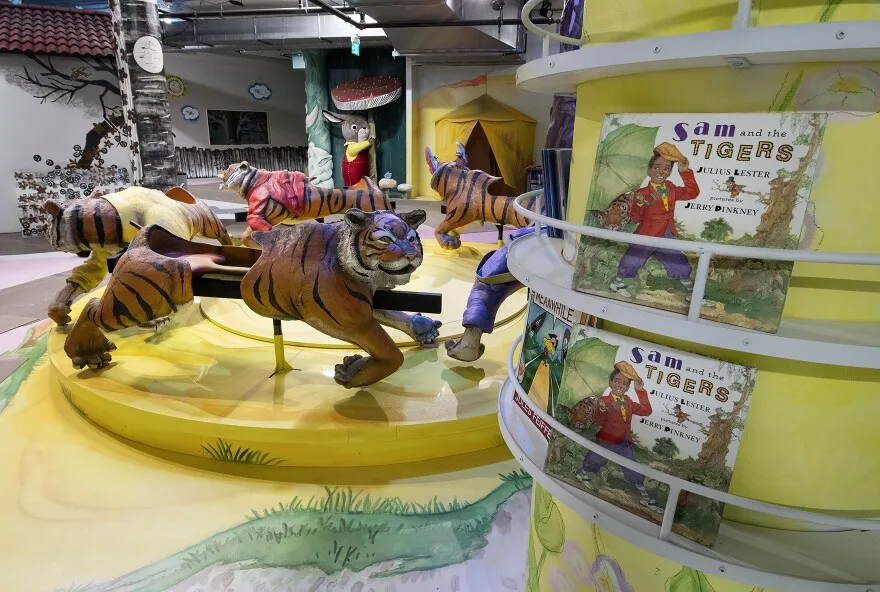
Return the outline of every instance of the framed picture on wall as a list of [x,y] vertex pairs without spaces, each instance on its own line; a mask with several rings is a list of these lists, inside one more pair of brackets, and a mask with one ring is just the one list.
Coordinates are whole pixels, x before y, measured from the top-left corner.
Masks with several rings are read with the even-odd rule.
[[268,113],[263,111],[251,111],[219,110],[207,109],[208,118],[209,140],[211,145],[269,145]]

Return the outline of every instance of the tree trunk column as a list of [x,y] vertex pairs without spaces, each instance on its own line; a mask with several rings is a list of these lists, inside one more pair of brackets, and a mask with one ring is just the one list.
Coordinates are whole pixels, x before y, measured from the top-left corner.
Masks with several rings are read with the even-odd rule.
[[327,86],[326,67],[326,52],[322,50],[304,50],[303,55],[305,67],[306,127],[308,142],[308,173],[314,185],[325,188],[334,188],[333,169],[333,160],[331,154],[331,135],[329,125],[320,111],[329,109],[329,95]]
[[124,110],[125,121],[129,134],[133,184],[156,189],[164,190],[177,184],[174,145],[161,42],[161,29],[155,0],[110,0],[117,47],[116,53]]

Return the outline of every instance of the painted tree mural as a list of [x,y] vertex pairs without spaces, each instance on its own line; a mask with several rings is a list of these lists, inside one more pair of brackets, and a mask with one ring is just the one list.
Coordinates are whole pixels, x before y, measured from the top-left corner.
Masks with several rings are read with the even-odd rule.
[[27,53],[27,57],[36,66],[24,66],[24,74],[17,74],[17,82],[42,103],[48,102],[69,104],[76,99],[86,103],[93,99],[82,96],[89,90],[97,92],[97,102],[102,118],[86,133],[83,146],[74,146],[73,157],[68,164],[68,168],[88,169],[95,165],[103,166],[103,156],[114,145],[126,147],[127,143],[120,89],[117,80],[117,70],[112,61],[102,58],[76,58],[78,66],[67,69],[68,60],[63,67],[50,56]]
[[314,179],[313,183],[319,187],[334,188],[333,171],[333,165],[330,127],[325,118],[321,116],[322,110],[329,109],[329,97],[326,70],[326,50],[304,50],[303,55],[305,65],[306,117],[306,128],[308,140],[308,161],[309,175]]
[[131,137],[130,148],[133,181],[138,185],[163,190],[176,185],[176,166],[173,136],[161,42],[161,31],[156,3],[145,0],[110,0],[120,82],[124,107],[124,117]]

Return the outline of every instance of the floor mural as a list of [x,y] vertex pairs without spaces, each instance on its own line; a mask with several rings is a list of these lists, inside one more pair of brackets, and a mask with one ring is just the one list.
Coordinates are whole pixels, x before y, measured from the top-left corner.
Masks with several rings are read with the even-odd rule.
[[502,449],[431,462],[431,468],[407,465],[332,470],[273,467],[184,458],[118,440],[86,421],[65,399],[45,355],[49,323],[31,326],[22,343],[3,357],[22,361],[0,384],[0,442],[8,460],[0,466],[0,503],[4,509],[4,527],[0,532],[0,552],[8,564],[0,573],[0,590],[7,592],[325,592],[484,591],[523,590],[525,583],[531,480]]

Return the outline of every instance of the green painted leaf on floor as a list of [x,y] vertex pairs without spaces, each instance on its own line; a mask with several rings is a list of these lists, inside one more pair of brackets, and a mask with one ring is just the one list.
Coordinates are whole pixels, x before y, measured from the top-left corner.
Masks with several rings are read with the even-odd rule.
[[565,540],[565,528],[562,516],[551,495],[537,484],[534,489],[536,498],[534,516],[534,525],[537,536],[542,545],[549,553],[561,553]]
[[703,573],[684,566],[678,573],[670,578],[666,583],[666,592],[714,592],[714,588]]

